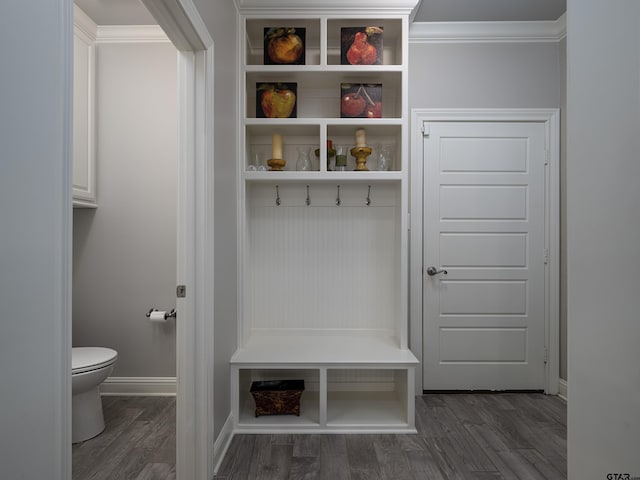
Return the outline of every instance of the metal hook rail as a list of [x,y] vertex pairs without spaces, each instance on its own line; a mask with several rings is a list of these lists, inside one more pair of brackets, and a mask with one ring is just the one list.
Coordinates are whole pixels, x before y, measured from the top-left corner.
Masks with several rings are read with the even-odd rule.
[[[341,186],[336,184],[336,193],[335,206],[342,206],[341,191],[340,193]],[[372,201],[371,196],[372,186],[368,184],[367,188],[367,192],[365,200],[365,206],[372,206]],[[304,202],[306,206],[309,206],[313,203],[311,201],[310,186],[308,183],[306,186],[306,196]],[[281,206],[282,202],[279,190],[279,185],[275,185],[275,202],[276,206]]]

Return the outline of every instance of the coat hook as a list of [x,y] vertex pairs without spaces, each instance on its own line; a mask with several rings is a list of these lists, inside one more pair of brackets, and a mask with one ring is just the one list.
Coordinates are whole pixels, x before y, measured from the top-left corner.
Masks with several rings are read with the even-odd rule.
[[279,206],[281,205],[281,201],[279,193],[279,186],[277,185],[275,185],[276,193],[276,200],[275,202],[277,206]]
[[368,185],[368,191],[366,201],[366,205],[369,206],[371,205],[371,200],[370,196],[371,192],[371,185]]
[[306,205],[309,206],[311,205],[310,193],[309,192],[310,188],[309,185],[306,185],[306,190],[307,194],[305,202]]
[[337,191],[336,206],[340,206],[341,205],[340,190],[340,185],[337,185]]

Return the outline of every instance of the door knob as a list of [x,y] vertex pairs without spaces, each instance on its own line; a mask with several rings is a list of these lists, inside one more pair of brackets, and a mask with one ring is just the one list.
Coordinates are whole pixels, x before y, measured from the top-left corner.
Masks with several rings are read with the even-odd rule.
[[446,275],[448,274],[447,270],[433,266],[429,266],[427,269],[427,273],[429,276],[433,276],[441,273]]

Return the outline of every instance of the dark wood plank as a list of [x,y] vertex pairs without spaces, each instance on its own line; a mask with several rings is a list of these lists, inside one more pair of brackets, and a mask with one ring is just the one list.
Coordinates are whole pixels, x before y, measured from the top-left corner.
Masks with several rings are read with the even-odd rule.
[[270,435],[257,436],[254,446],[254,457],[251,463],[247,478],[259,480],[286,480],[289,478],[293,447],[292,445],[287,445],[273,444]]
[[254,456],[254,448],[256,435],[235,435],[219,469],[220,477],[226,480],[239,480],[248,478],[250,466]]
[[546,480],[546,477],[527,460],[525,456],[522,455],[521,450],[513,450],[496,453],[514,473],[516,478],[523,480]]
[[346,435],[328,434],[326,435],[321,435],[320,437],[321,455],[330,457],[335,456],[346,456],[347,449],[346,442]]
[[321,435],[313,434],[309,435],[296,435],[293,444],[293,457],[319,457],[321,450]]
[[321,468],[320,457],[316,457],[306,456],[302,457],[293,455],[295,456],[291,460],[289,480],[316,480],[320,478],[320,470]]
[[350,475],[352,480],[380,480],[381,476],[378,463],[377,464],[375,450],[373,442],[376,437],[373,435],[349,435],[346,439],[347,453]]
[[537,470],[542,474],[545,479],[554,480],[562,480],[566,479],[566,475],[562,474],[549,460],[538,451],[534,449],[530,449],[528,450],[521,450],[517,452],[525,459]]
[[344,453],[340,455],[329,455],[322,453],[320,459],[320,465],[319,480],[351,480],[350,470],[348,457],[346,453],[346,447]]
[[145,467],[135,479],[136,480],[142,480],[175,479],[175,473],[174,468],[166,464],[162,463],[153,463],[145,465]]
[[373,442],[377,461],[382,478],[388,480],[413,480],[410,470],[408,461],[403,451],[396,435],[377,435]]
[[417,479],[446,480],[438,465],[438,463],[430,449],[426,444],[423,444],[423,449],[406,451],[405,454],[409,467],[409,471],[413,478]]

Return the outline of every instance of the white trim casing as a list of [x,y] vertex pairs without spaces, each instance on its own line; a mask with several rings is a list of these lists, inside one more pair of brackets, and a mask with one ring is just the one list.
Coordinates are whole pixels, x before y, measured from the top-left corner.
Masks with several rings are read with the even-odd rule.
[[100,392],[102,396],[176,396],[176,377],[109,377],[100,385]]
[[560,377],[558,384],[558,396],[561,398],[566,402],[568,397],[568,385],[567,381],[561,378]]
[[[546,148],[549,153],[549,162],[546,174],[546,189],[545,234],[549,255],[549,259],[545,273],[545,346],[548,351],[548,359],[545,369],[545,393],[550,394],[557,394],[559,381],[559,228],[559,166],[560,162],[559,109],[534,109],[412,109],[411,118],[410,207],[411,211],[410,254],[410,348],[422,365],[423,357],[423,272],[423,242],[423,183],[423,123],[429,121],[499,121],[544,122],[546,126]],[[423,389],[422,369],[416,369],[416,391],[420,393]]]
[[169,39],[162,29],[162,28],[156,25],[137,25],[133,26],[127,25],[110,25],[106,26],[98,26],[96,34],[96,43],[101,44],[126,43],[170,43]]
[[566,37],[566,13],[554,21],[530,21],[508,22],[415,22],[410,26],[409,35],[409,43],[498,43],[502,42],[511,43],[533,42],[537,43],[546,42],[558,42]]
[[217,474],[228,449],[234,436],[234,424],[233,415],[230,413],[225,422],[214,444],[213,454],[214,468],[214,474]]

